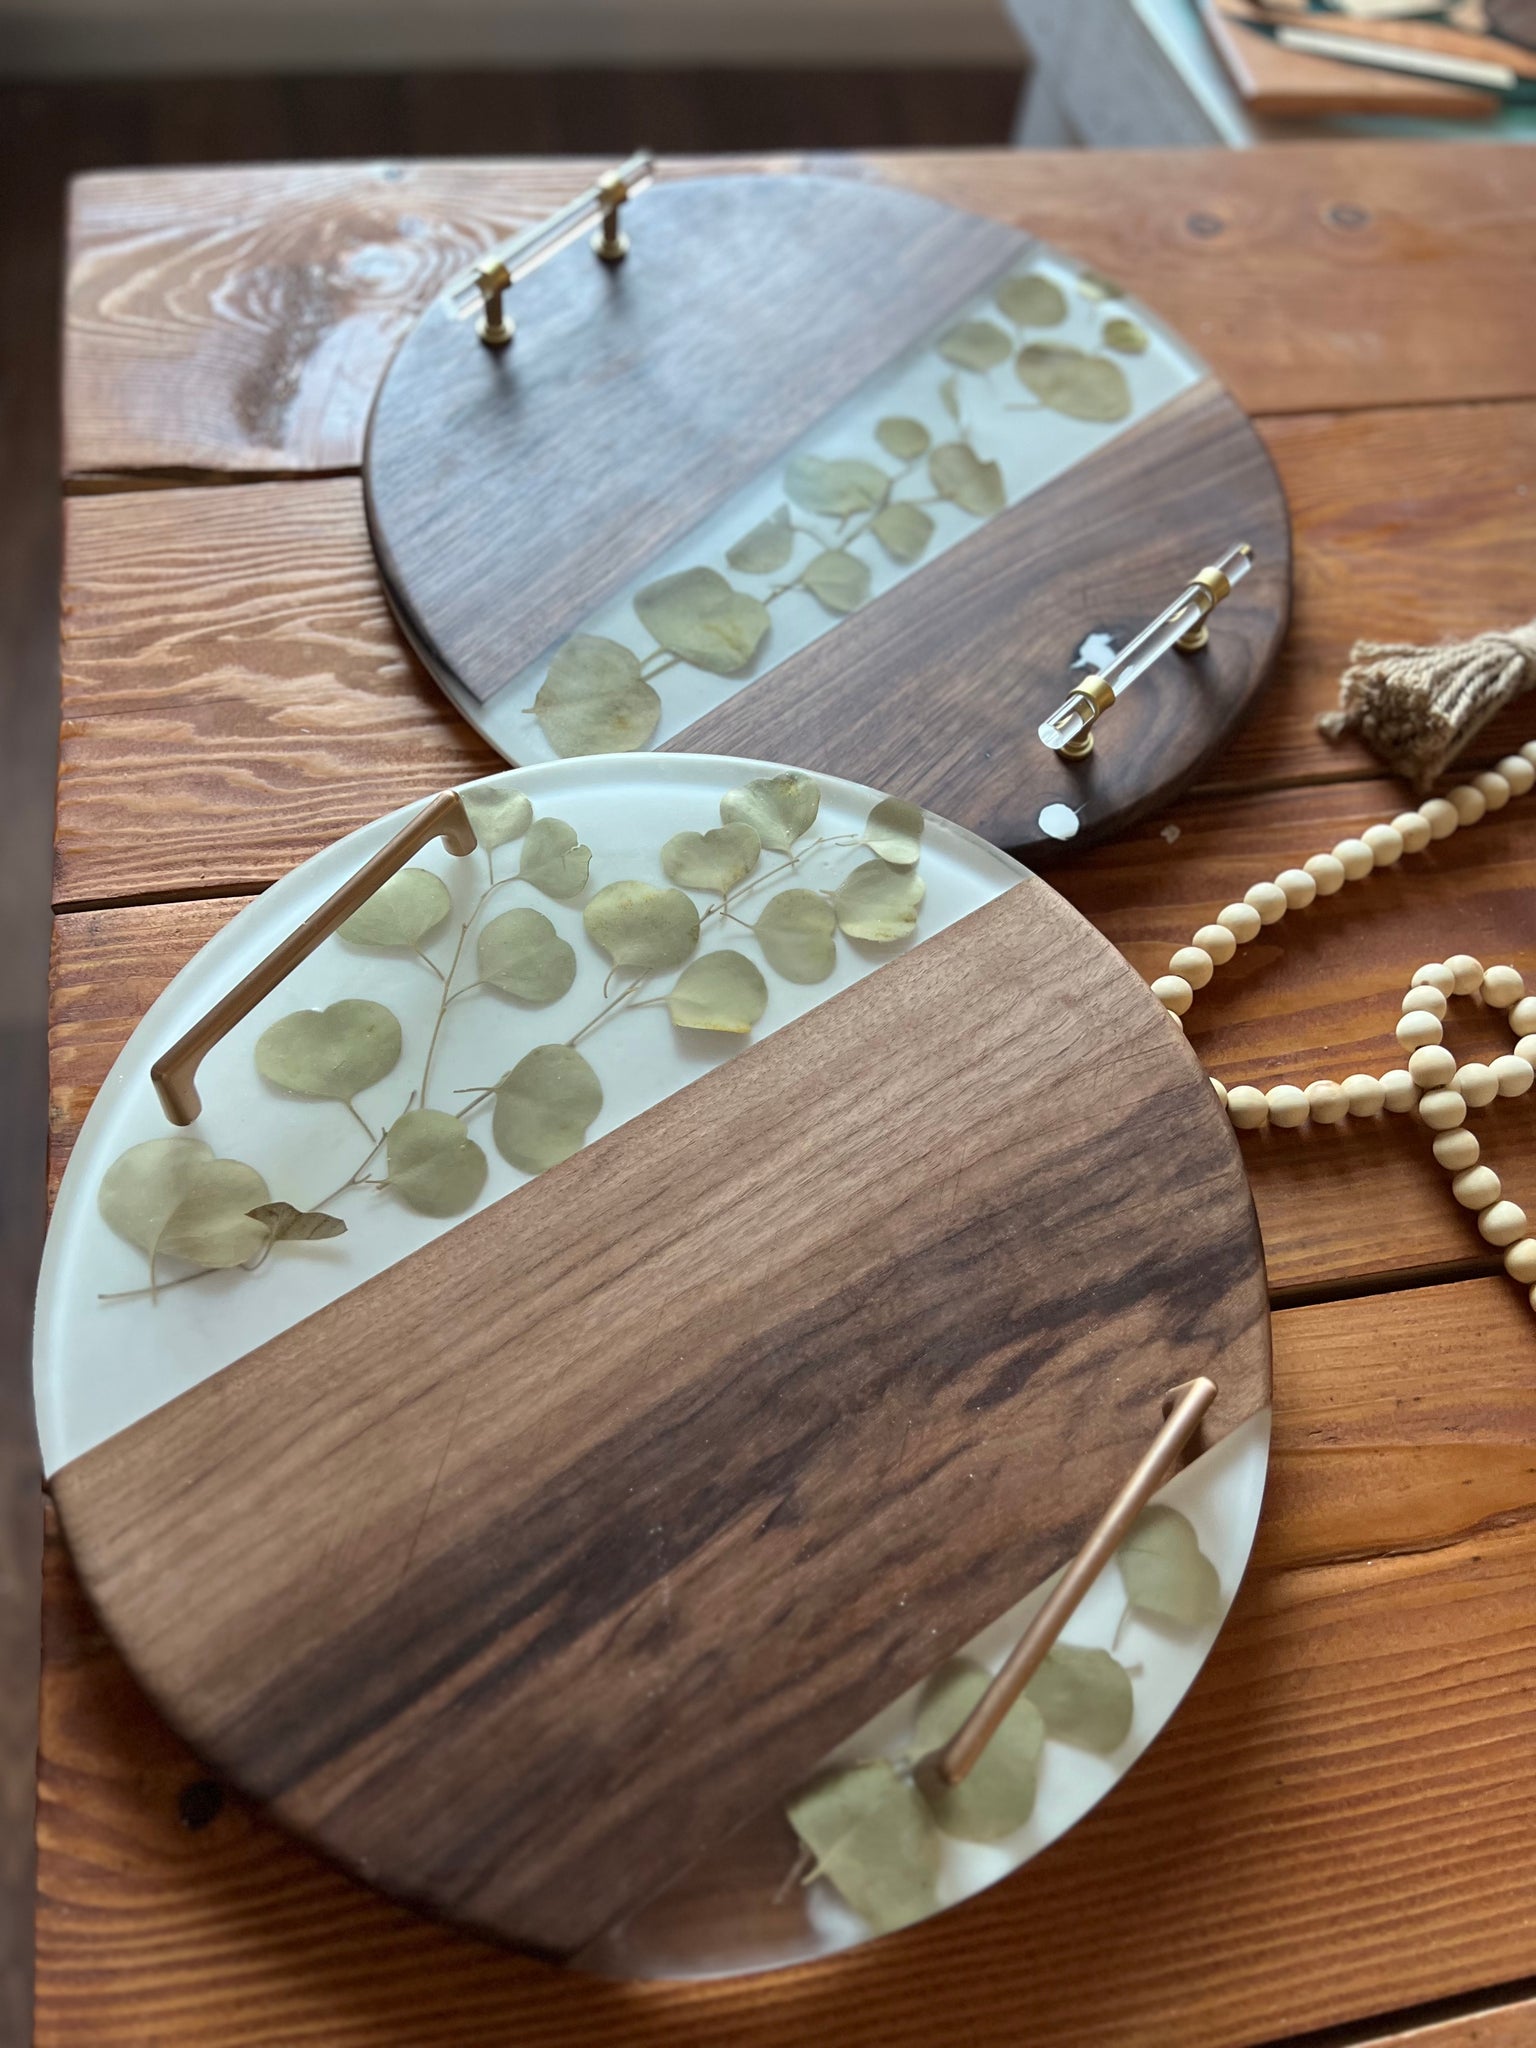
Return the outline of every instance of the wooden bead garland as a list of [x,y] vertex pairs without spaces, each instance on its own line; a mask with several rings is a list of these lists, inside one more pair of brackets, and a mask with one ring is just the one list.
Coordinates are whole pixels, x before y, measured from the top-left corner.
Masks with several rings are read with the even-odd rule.
[[[1394,1030],[1408,1063],[1381,1076],[1351,1075],[1341,1084],[1323,1078],[1301,1087],[1211,1084],[1236,1129],[1253,1130],[1270,1125],[1285,1129],[1413,1110],[1434,1134],[1434,1158],[1449,1173],[1454,1200],[1474,1214],[1483,1240],[1503,1251],[1506,1272],[1529,1291],[1530,1306],[1536,1311],[1536,1236],[1522,1206],[1504,1197],[1499,1175],[1481,1161],[1479,1140],[1463,1127],[1468,1109],[1528,1092],[1536,1081],[1536,995],[1527,996],[1522,976],[1512,965],[1485,966],[1472,955],[1458,954],[1416,969]],[[1536,786],[1535,739],[1488,770],[1388,822],[1380,822],[1252,888],[1172,955],[1168,971],[1150,985],[1180,1029],[1196,993],[1245,944],[1284,915],[1481,820]],[[1450,998],[1476,996],[1506,1014],[1517,1041],[1511,1054],[1459,1064],[1441,1042]]]

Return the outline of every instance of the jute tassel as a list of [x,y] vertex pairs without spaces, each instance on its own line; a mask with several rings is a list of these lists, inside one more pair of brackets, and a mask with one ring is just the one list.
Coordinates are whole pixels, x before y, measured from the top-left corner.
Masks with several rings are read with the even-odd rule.
[[1430,647],[1357,641],[1340,683],[1340,710],[1320,715],[1317,725],[1330,740],[1355,730],[1388,766],[1423,793],[1489,718],[1536,684],[1536,621],[1504,631],[1489,631],[1467,641]]

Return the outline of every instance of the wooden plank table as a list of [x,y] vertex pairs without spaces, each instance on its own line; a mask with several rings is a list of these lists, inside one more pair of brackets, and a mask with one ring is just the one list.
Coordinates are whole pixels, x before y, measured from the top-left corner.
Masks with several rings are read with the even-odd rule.
[[[839,1961],[748,1983],[634,1988],[556,1973],[414,1917],[358,1887],[215,1785],[149,1709],[84,1604],[55,1530],[47,1548],[39,1817],[37,2042],[350,2048],[693,2044],[1164,2044],[1234,2048],[1352,2021],[1350,2040],[1409,2039],[1394,2011],[1453,1998],[1457,2014],[1410,2038],[1442,2048],[1536,2041],[1525,1978],[1536,1970],[1536,1361],[1529,1312],[1448,1194],[1416,1122],[1247,1138],[1275,1301],[1275,1464],[1254,1567],[1207,1669],[1170,1729],[1111,1800],[1020,1876],[945,1917]],[[172,972],[253,893],[319,846],[397,803],[495,765],[401,647],[379,591],[364,532],[357,467],[370,392],[402,323],[469,253],[587,184],[589,163],[364,164],[89,177],[75,189],[67,311],[65,664],[53,992],[53,1172],[125,1036]],[[1256,418],[1286,482],[1297,528],[1296,618],[1263,706],[1211,777],[1170,814],[1061,869],[1062,889],[1146,970],[1242,888],[1403,804],[1360,748],[1325,746],[1312,727],[1353,637],[1430,637],[1529,616],[1536,551],[1536,369],[1529,282],[1536,259],[1536,159],[1517,150],[1304,145],[1277,155],[938,155],[817,162],[847,176],[895,180],[1035,229],[1121,278],[1202,348]],[[1527,803],[1256,940],[1196,1005],[1190,1036],[1215,1072],[1266,1083],[1391,1064],[1397,997],[1418,961],[1460,949],[1533,963],[1536,851]],[[1495,1148],[1507,1184],[1536,1192],[1536,1097],[1503,1106]],[[1479,739],[1479,766],[1532,730],[1528,712]]]

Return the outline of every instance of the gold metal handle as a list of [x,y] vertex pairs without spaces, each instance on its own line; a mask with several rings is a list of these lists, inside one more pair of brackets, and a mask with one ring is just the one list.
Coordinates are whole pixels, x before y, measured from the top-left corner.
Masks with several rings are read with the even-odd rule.
[[1034,1617],[968,1718],[937,1757],[938,1776],[949,1785],[960,1784],[975,1766],[998,1727],[1043,1662],[1070,1617],[1151,1498],[1168,1477],[1216,1395],[1216,1384],[1201,1376],[1171,1391],[1164,1403],[1165,1420],[1149,1448]]
[[431,839],[440,836],[450,851],[461,858],[473,852],[479,841],[460,794],[450,790],[434,797],[372,858],[214,1006],[151,1067],[151,1078],[165,1115],[177,1126],[191,1125],[202,1109],[194,1077],[204,1056],[270,992]]

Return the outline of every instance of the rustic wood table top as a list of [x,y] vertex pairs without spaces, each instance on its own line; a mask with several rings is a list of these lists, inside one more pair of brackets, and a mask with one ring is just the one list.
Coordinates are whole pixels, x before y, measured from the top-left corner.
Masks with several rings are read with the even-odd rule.
[[[87,1609],[55,1530],[47,1550],[40,1762],[37,2038],[42,2045],[430,2044],[792,2044],[1253,2044],[1356,2021],[1350,2040],[1407,2039],[1391,2012],[1453,1998],[1468,2010],[1411,2035],[1420,2048],[1507,2048],[1536,2039],[1536,2009],[1509,1986],[1536,1971],[1536,1378],[1529,1311],[1453,1201],[1413,1119],[1246,1136],[1275,1306],[1275,1460],[1254,1564],[1208,1667],[1171,1727],[1110,1800],[1019,1876],[952,1913],[845,1959],[766,1979],[685,1987],[610,1985],[547,1969],[418,1918],[355,1885],[207,1777],[146,1703]],[[170,975],[253,894],[317,848],[401,802],[498,765],[403,649],[381,594],[364,527],[358,465],[370,394],[403,325],[469,255],[588,184],[587,162],[469,162],[305,166],[91,176],[74,189],[66,318],[64,688],[52,1005],[53,1174],[123,1040]],[[1435,638],[1530,616],[1536,544],[1536,152],[1343,144],[1241,154],[933,155],[818,161],[817,169],[903,183],[1032,229],[1117,276],[1201,348],[1256,420],[1285,481],[1296,529],[1295,620],[1269,692],[1211,776],[1173,810],[1059,871],[1062,890],[1146,971],[1243,888],[1404,804],[1364,752],[1314,732],[1353,638]],[[1191,1040],[1214,1071],[1266,1084],[1391,1065],[1398,996],[1419,962],[1459,949],[1527,961],[1536,942],[1536,844],[1521,804],[1254,941],[1195,1007]],[[1536,1096],[1505,1106],[1496,1143],[1506,1182],[1536,1190]],[[1529,735],[1529,713],[1481,736],[1476,766]]]

